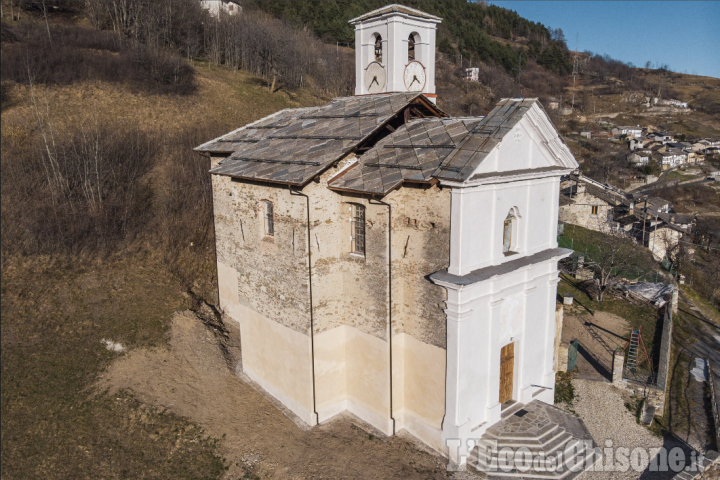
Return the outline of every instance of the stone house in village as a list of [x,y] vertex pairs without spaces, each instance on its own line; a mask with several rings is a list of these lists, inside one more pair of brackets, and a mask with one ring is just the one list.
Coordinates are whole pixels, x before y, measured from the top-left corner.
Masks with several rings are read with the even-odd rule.
[[[579,166],[536,99],[502,99],[486,117],[451,118],[435,105],[434,71],[435,29],[441,19],[404,6],[390,5],[352,20],[356,30],[357,96],[335,99],[325,106],[283,110],[195,148],[210,157],[215,219],[219,297],[223,314],[240,326],[243,372],[310,426],[348,411],[388,435],[405,430],[458,464],[468,456],[468,440],[484,438],[521,407],[545,410],[554,402],[558,261],[572,252],[557,246],[558,192],[561,178]],[[597,450],[583,445],[576,453],[589,467],[597,458]],[[567,430],[553,449],[580,442]],[[554,423],[568,414],[553,414]]]
[[637,150],[627,156],[628,162],[634,165],[641,166],[649,165],[652,154],[648,151],[644,150]]
[[676,251],[680,238],[691,231],[695,220],[693,216],[674,213],[670,202],[661,198],[629,194],[581,175],[572,175],[561,184],[558,221],[573,224],[604,233],[621,233],[650,249],[654,259],[659,261]]
[[558,221],[578,225],[593,230],[605,233],[618,230],[618,226],[613,220],[619,206],[626,208],[634,202],[632,196],[619,191],[585,176],[580,171],[580,175],[572,175],[561,184],[559,215]]

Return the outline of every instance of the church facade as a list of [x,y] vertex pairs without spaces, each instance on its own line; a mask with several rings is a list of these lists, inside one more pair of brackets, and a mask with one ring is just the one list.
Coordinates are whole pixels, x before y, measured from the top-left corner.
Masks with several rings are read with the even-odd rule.
[[554,403],[557,261],[571,253],[557,246],[558,196],[561,178],[578,166],[536,99],[502,99],[486,117],[449,118],[434,102],[435,16],[393,4],[353,20],[357,34],[357,96],[335,99],[326,106],[283,110],[195,148],[211,158],[220,305],[225,315],[240,326],[243,372],[310,426],[348,411],[390,436],[403,429],[460,464],[467,453],[467,439],[478,438],[500,421],[504,405],[535,401]]

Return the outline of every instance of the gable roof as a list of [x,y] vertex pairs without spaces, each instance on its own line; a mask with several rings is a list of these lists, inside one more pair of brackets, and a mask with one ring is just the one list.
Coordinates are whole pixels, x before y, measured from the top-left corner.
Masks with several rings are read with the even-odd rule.
[[420,103],[438,115],[446,115],[417,93],[398,93],[392,94],[336,98],[326,106],[283,110],[197,147],[196,151],[231,155],[210,171],[214,174],[293,185],[303,185],[355,148],[411,103]]
[[572,155],[560,139],[542,110],[538,99],[502,99],[487,117],[472,117],[418,120],[405,125],[380,142],[358,159],[357,163],[329,181],[328,188],[384,195],[404,182],[431,182],[434,178],[462,182],[497,175],[497,173],[473,175],[478,166],[524,116],[532,109],[540,113],[539,122],[547,122],[545,136],[550,137],[554,135],[550,142],[560,143],[563,150],[562,166],[556,166],[513,172],[519,174],[550,170],[572,169],[577,167]]
[[437,178],[454,181],[463,181],[472,180],[471,176],[488,155],[504,138],[520,120],[532,111],[534,119],[537,124],[545,142],[550,148],[555,147],[562,167],[573,169],[577,168],[577,164],[569,150],[560,139],[537,98],[512,98],[500,100],[492,111],[477,124],[467,136],[443,162],[433,175]]
[[459,141],[466,137],[470,130],[481,121],[482,117],[466,117],[464,118],[436,118],[413,120],[397,129],[394,133],[379,142],[359,159],[358,165],[349,169],[341,176],[337,176],[327,184],[330,189],[371,193],[384,195],[405,181],[426,183],[432,181],[432,175],[444,159],[452,152]]

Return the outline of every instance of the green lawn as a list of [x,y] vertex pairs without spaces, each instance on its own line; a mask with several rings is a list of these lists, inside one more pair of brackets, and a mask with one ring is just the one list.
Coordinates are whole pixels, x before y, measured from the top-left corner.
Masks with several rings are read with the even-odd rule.
[[[584,255],[590,259],[596,259],[599,254],[599,250],[597,246],[599,238],[607,236],[605,234],[576,225],[566,223],[564,229],[563,235],[558,237],[558,243],[559,247],[572,249],[579,254]],[[633,257],[633,266],[615,274],[631,280],[650,281],[664,281],[662,273],[653,259],[650,253],[646,248],[638,247],[635,251]],[[624,240],[629,244],[632,243],[631,239]]]
[[671,181],[678,180],[681,182],[691,180],[695,180],[701,178],[701,177],[684,173],[675,170],[672,171],[665,177],[667,181]]

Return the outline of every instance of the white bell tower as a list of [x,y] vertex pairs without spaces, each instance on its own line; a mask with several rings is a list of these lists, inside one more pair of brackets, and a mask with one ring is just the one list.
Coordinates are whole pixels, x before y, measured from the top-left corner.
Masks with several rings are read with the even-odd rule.
[[441,23],[441,18],[402,5],[394,4],[367,13],[350,21],[355,27],[356,61],[356,95],[403,92],[421,92],[434,102],[436,97],[435,92],[435,49],[437,24]]

